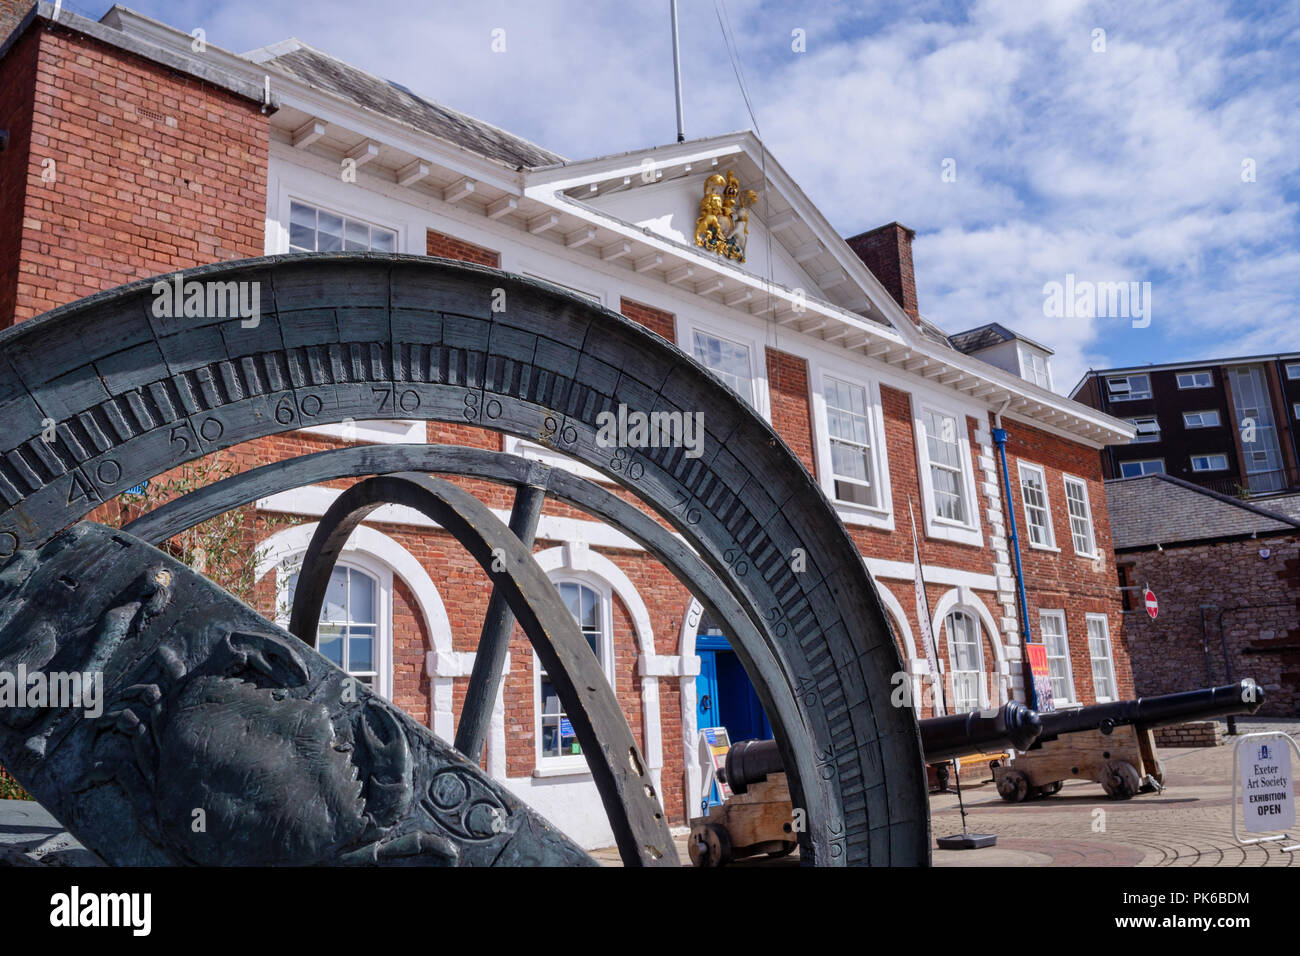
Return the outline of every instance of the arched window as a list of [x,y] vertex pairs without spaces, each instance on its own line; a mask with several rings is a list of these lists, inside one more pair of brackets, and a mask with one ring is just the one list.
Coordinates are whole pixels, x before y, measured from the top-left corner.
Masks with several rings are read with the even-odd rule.
[[979,622],[970,614],[961,610],[955,610],[946,615],[945,626],[948,638],[949,660],[949,669],[952,679],[952,712],[959,713],[972,711],[982,708],[985,680]]
[[[539,660],[535,655],[536,692],[539,751],[539,762],[561,761],[583,770],[586,766],[578,740],[553,684]],[[555,584],[566,606],[572,614],[606,675],[610,679],[612,667],[611,608],[608,594],[586,582],[574,580],[556,580]]]
[[[317,650],[334,664],[381,695],[391,696],[387,677],[391,645],[390,616],[386,608],[391,588],[391,579],[381,582],[381,576],[349,563],[339,562],[332,571],[317,629]],[[296,569],[288,578],[282,605],[285,615],[292,606],[298,575]]]

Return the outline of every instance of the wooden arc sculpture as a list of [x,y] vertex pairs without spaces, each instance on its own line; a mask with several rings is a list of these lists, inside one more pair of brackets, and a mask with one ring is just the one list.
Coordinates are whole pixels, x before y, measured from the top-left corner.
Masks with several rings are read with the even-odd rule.
[[[255,319],[156,316],[151,279],[97,295],[0,332],[0,670],[92,663],[103,672],[113,720],[67,711],[0,713],[0,760],[81,839],[113,862],[573,863],[587,857],[460,753],[366,690],[350,701],[345,675],[304,645],[146,543],[249,500],[330,477],[388,475],[357,486],[354,504],[376,493],[413,496],[465,526],[460,539],[472,554],[487,541],[526,558],[543,497],[566,499],[642,541],[726,623],[773,726],[796,805],[807,813],[799,848],[804,864],[924,865],[929,859],[928,811],[915,713],[890,705],[891,678],[903,667],[862,557],[819,487],[767,423],[718,380],[671,344],[616,314],[552,286],[485,268],[423,257],[314,253],[234,262],[188,271],[187,283],[259,282],[262,313]],[[393,417],[466,423],[544,444],[609,476],[670,525],[680,539],[597,485],[510,456],[434,446],[345,449],[267,466],[196,492],[117,532],[80,522],[94,507],[170,468],[250,439],[317,424]],[[593,741],[628,743],[632,734],[604,691],[576,699],[578,659],[558,652],[572,640],[528,560],[520,559],[512,584],[494,580],[501,607],[520,619],[543,659],[566,674],[557,683],[565,709],[593,716],[584,733]],[[195,701],[251,693],[268,754],[281,745],[273,732],[289,707],[317,731],[256,794],[235,799],[241,778],[214,730],[195,754],[196,726],[220,728],[227,712]],[[634,746],[593,766],[625,863],[675,863],[657,795],[637,785],[645,766]],[[698,458],[679,447],[607,448],[597,441],[598,414],[628,411],[704,412],[705,441]],[[178,834],[194,808],[220,795],[232,828],[256,805],[275,829],[261,849],[232,840],[221,850]],[[414,471],[490,476],[518,487],[510,528],[434,478],[389,473]],[[185,761],[193,780],[170,794],[152,784],[171,761]],[[204,621],[180,600],[206,607]],[[331,790],[344,777],[360,790]],[[202,778],[210,763],[228,775]]]

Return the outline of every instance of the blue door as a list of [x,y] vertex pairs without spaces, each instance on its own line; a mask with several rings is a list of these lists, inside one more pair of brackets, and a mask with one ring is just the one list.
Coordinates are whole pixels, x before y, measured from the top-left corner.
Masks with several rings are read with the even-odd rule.
[[[696,646],[701,662],[701,671],[697,679],[697,727],[725,726],[732,745],[743,740],[771,739],[773,734],[756,692],[739,659],[724,635],[716,632],[698,634]],[[716,783],[709,798],[709,805],[716,805],[721,801]]]

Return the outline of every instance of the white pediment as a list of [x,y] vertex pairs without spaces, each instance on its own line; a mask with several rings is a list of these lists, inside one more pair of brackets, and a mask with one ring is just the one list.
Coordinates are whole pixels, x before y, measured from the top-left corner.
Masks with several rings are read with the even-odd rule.
[[[696,227],[706,180],[713,172],[699,172],[635,189],[613,192],[590,200],[590,205],[618,219],[632,223],[673,242],[695,247]],[[788,288],[803,288],[811,296],[827,300],[828,294],[810,273],[797,264],[780,237],[772,234],[762,219],[762,198],[750,212],[748,233],[744,238],[744,262],[733,261],[735,266],[756,277],[767,277]],[[742,181],[741,188],[751,188]]]
[[[751,277],[790,290],[801,290],[805,296],[911,332],[911,323],[848,246],[751,132],[744,132],[534,170],[526,174],[527,190],[551,190],[564,200],[689,251],[687,260],[703,271],[715,265],[724,270],[739,270]],[[749,214],[749,228],[743,263],[696,247],[696,225],[709,176],[734,174],[742,191],[753,190],[758,195]]]

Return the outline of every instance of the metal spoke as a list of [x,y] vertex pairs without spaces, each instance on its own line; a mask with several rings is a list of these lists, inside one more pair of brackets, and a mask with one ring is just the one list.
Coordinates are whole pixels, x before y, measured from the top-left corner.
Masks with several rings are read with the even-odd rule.
[[448,481],[416,473],[372,477],[353,486],[337,498],[320,522],[304,556],[296,588],[289,630],[301,639],[314,641],[330,574],[350,535],[366,516],[386,503],[412,507],[434,520],[466,548],[504,594],[558,692],[599,791],[625,865],[677,865],[677,855],[654,784],[613,691],[573,617],[543,571],[514,533],[474,496]]
[[[503,591],[495,585],[486,614],[455,739],[455,746],[466,758],[476,763],[480,762],[501,681],[515,619]],[[531,551],[537,526],[546,496],[545,486],[521,485],[517,489],[508,526],[526,550]]]

